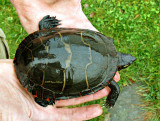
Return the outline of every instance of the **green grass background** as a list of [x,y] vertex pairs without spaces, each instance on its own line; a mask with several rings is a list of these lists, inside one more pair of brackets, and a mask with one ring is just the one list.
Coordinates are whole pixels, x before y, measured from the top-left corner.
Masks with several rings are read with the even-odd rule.
[[[101,32],[107,36],[114,38],[115,45],[118,51],[126,53],[130,53],[137,58],[136,62],[128,68],[120,72],[121,78],[119,85],[126,86],[133,83],[130,82],[134,82],[143,81],[146,85],[145,87],[140,85],[140,92],[144,100],[145,108],[147,111],[146,116],[146,120],[152,121],[156,121],[160,120],[160,1],[158,0],[97,0],[82,0],[82,5],[87,4],[89,5],[88,8],[83,7],[83,10],[93,25]],[[10,55],[13,60],[15,53],[17,47],[22,40],[28,35],[23,28],[19,20],[15,9],[8,0],[0,0],[0,26],[6,35],[10,50]],[[104,113],[100,116],[91,120],[92,121],[103,121],[107,111],[104,107]],[[98,103],[102,105],[105,98],[99,100],[86,103],[80,106],[93,104]],[[96,14],[92,17],[90,17],[90,14],[94,12]]]

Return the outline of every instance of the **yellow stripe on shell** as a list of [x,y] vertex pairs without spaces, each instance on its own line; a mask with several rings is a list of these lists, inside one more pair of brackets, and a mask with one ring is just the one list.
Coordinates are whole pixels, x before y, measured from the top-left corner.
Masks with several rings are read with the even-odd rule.
[[87,75],[87,70],[88,66],[92,64],[92,60],[91,49],[91,45],[87,43],[83,40],[83,36],[81,31],[81,41],[86,45],[89,47],[89,56],[90,54],[89,58],[90,62],[86,64],[85,71],[85,75],[87,87],[88,90],[89,88],[88,78]]

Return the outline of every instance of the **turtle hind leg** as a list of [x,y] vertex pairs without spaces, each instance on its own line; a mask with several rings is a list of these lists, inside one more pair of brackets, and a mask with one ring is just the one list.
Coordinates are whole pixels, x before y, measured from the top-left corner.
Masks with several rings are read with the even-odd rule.
[[111,91],[106,100],[106,107],[110,107],[109,108],[114,106],[117,99],[119,95],[120,91],[119,85],[114,81],[111,81],[109,86],[111,90]]
[[35,102],[44,107],[48,107],[46,106],[55,104],[55,100],[53,99],[48,100],[50,101],[47,100],[35,97]]
[[39,23],[39,30],[45,29],[54,28],[58,26],[59,25],[61,24],[59,22],[61,21],[55,18],[57,17],[50,17],[50,15],[47,15],[44,17],[43,18]]

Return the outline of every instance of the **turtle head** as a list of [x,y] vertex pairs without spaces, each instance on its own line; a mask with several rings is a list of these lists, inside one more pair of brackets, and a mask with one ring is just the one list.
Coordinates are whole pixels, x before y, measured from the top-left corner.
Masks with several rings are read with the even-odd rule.
[[137,59],[130,54],[127,54],[118,52],[118,70],[120,70],[126,68],[133,63],[133,62]]

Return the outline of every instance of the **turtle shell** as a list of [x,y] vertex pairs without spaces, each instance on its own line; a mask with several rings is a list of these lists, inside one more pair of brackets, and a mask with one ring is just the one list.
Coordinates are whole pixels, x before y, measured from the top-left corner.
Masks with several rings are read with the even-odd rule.
[[52,29],[46,29],[34,32],[25,38],[20,44],[16,52],[15,59],[14,58],[15,70],[18,78],[23,86],[36,97],[43,99],[50,99],[54,98],[55,100],[72,98],[91,94],[106,87],[113,78],[117,70],[118,56],[112,39],[107,37],[102,34],[98,32],[93,31],[84,29],[64,28],[54,28]]

